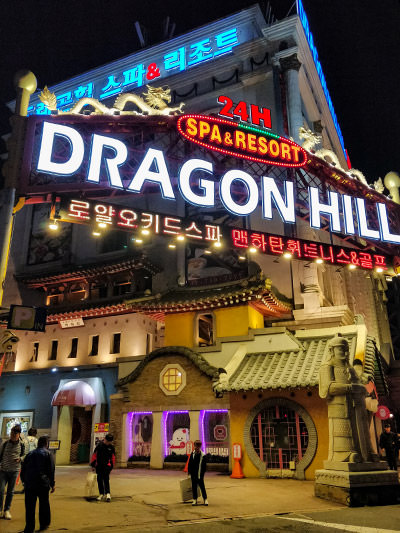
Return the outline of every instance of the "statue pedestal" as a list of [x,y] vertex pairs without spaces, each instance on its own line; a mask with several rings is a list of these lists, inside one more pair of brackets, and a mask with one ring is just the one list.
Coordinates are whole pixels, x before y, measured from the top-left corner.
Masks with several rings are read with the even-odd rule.
[[344,504],[350,507],[385,505],[390,505],[397,504],[400,499],[400,489],[398,471],[387,470],[387,464],[381,461],[374,463],[346,463],[326,461],[324,463],[325,469],[315,471],[315,496]]

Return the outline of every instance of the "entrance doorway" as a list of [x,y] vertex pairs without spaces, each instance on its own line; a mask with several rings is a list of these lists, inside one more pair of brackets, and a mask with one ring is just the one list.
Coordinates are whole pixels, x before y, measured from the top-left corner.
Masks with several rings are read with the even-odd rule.
[[83,407],[73,406],[72,423],[72,431],[71,440],[70,461],[71,464],[84,463],[88,463],[90,456],[91,429],[92,427],[92,410],[87,410]]

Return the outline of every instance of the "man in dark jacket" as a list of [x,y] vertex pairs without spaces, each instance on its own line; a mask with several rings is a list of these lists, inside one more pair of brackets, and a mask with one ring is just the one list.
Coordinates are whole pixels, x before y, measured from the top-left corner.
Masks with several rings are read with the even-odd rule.
[[[17,424],[11,430],[10,439],[2,443],[0,450],[0,518],[11,519],[10,508],[14,493],[14,489],[21,467],[21,463],[25,454],[25,447],[21,437],[21,426]],[[4,504],[4,512],[3,509],[3,503],[5,488],[7,485],[7,492]]]
[[380,448],[385,450],[387,462],[390,470],[397,470],[398,441],[397,434],[391,431],[391,426],[387,423],[384,427],[384,432],[381,434],[379,444]]
[[99,493],[97,500],[100,501],[105,497],[107,502],[111,501],[109,478],[111,470],[112,470],[115,464],[115,449],[112,444],[113,438],[112,434],[107,434],[103,440],[103,441],[98,444],[95,449],[91,461],[91,466],[96,470]]
[[40,531],[44,531],[49,527],[51,520],[49,497],[49,491],[54,492],[55,488],[55,469],[53,456],[48,450],[48,438],[43,436],[38,439],[38,445],[36,449],[28,453],[22,465],[21,474],[21,478],[24,484],[25,492],[25,500],[26,522],[24,533],[33,533],[35,530],[35,516],[36,502],[39,498],[39,515]]
[[204,477],[206,469],[206,458],[205,454],[201,450],[202,443],[197,439],[194,443],[195,448],[191,455],[190,455],[188,467],[188,472],[191,477],[192,485],[192,492],[193,498],[192,505],[197,505],[197,492],[199,486],[204,501],[204,505],[208,506],[207,494],[204,483]]

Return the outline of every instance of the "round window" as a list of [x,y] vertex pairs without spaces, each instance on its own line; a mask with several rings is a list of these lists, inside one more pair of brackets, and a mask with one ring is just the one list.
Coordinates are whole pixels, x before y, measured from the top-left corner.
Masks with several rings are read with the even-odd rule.
[[301,416],[294,410],[286,406],[279,405],[275,405],[270,407],[263,409],[255,416],[251,425],[250,435],[252,444],[256,453],[269,469],[290,469],[290,462],[296,463],[301,460],[307,449],[309,437],[307,427]]
[[175,395],[179,394],[186,384],[186,374],[180,365],[176,364],[166,365],[162,371],[160,375],[160,387],[166,395]]

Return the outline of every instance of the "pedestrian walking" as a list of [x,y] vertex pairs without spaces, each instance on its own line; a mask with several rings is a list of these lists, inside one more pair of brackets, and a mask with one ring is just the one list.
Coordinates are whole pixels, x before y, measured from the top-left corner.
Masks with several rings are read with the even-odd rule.
[[204,476],[206,471],[206,467],[207,463],[206,456],[201,449],[202,443],[199,439],[194,442],[194,450],[191,454],[189,459],[188,468],[188,472],[191,477],[192,487],[192,493],[193,497],[192,506],[197,505],[197,495],[198,487],[200,488],[204,503],[204,505],[208,506],[207,494],[204,483]]
[[26,523],[24,533],[33,533],[35,530],[35,513],[37,500],[39,500],[39,517],[40,531],[47,530],[51,522],[51,515],[49,497],[49,492],[55,492],[55,469],[53,456],[48,449],[48,437],[44,436],[39,438],[37,448],[27,454],[22,465],[21,476],[25,489],[25,505]]
[[389,423],[386,423],[384,427],[384,432],[381,434],[379,444],[380,448],[385,450],[386,458],[390,470],[397,470],[397,462],[398,448],[399,442],[397,434],[391,431],[391,427]]
[[29,448],[28,447],[27,453],[28,453],[36,449],[38,445],[37,430],[36,428],[32,427],[28,430],[28,435],[27,440]]
[[115,447],[111,444],[113,440],[113,435],[107,434],[103,440],[97,445],[91,459],[91,467],[96,470],[99,493],[97,500],[100,501],[105,498],[107,502],[111,501],[109,476],[115,464]]
[[[15,425],[11,430],[9,439],[2,443],[0,451],[0,518],[4,518],[8,520],[12,518],[10,511],[12,501],[16,482],[21,469],[21,463],[25,453],[25,446],[21,438],[21,425]],[[4,493],[7,485],[7,491],[3,508]]]

